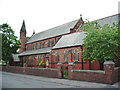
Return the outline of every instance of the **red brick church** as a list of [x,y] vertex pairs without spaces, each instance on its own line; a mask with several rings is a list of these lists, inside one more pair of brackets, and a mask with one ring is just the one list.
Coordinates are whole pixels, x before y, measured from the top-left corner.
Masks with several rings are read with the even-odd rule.
[[[86,36],[85,32],[81,31],[80,28],[85,24],[81,16],[80,19],[67,23],[61,25],[35,34],[34,32],[32,36],[31,36],[29,40],[25,40],[27,39],[26,36],[27,31],[26,30],[25,22],[24,20],[20,31],[20,36],[21,48],[19,48],[19,54],[17,55],[19,58],[19,60],[14,61],[14,65],[20,64],[20,65],[28,67],[36,67],[53,68],[57,68],[57,64],[60,63],[61,63],[67,68],[69,62],[74,62],[74,67],[75,69],[86,70],[99,70],[100,68],[100,64],[99,62],[95,62],[83,61],[82,56],[83,46],[81,45],[85,42],[83,40]],[[107,17],[98,20],[94,20],[97,21],[100,25],[104,25],[107,24],[112,25],[113,21],[114,23],[118,23],[118,14],[115,15]],[[119,55],[117,58],[120,59]]]

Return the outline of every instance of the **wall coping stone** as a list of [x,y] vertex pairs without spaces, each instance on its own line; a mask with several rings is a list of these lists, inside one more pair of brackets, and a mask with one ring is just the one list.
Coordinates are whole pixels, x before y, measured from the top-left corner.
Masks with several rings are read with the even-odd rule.
[[112,61],[105,61],[104,64],[105,65],[116,64]]
[[4,66],[6,67],[10,67],[19,68],[23,68],[25,67],[17,66]]
[[46,70],[52,70],[50,71],[59,70],[57,69],[46,68],[36,68],[33,67],[29,69],[35,69]]
[[85,73],[100,73],[105,74],[105,71],[99,70],[72,70],[72,72],[76,72]]
[[7,66],[5,67],[10,67],[19,68],[23,68],[26,69],[24,68],[32,69],[36,69],[45,70],[49,70],[53,71],[58,69],[46,68],[41,68],[29,67],[25,67],[13,66]]

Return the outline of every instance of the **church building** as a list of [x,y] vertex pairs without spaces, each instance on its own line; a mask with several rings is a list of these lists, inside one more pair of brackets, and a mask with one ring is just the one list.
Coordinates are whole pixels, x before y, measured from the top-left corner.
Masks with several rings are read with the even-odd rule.
[[[82,45],[84,42],[84,40],[83,40],[86,36],[85,32],[79,29],[85,24],[81,16],[80,19],[72,21],[50,29],[40,32],[35,34],[35,31],[33,34],[28,41],[26,37],[27,30],[26,29],[25,22],[24,20],[20,31],[20,40],[21,44],[19,50],[19,55],[18,53],[19,59],[20,60],[15,63],[19,62],[23,67],[25,65],[26,67],[49,68],[57,68],[57,64],[60,63],[62,63],[67,69],[69,62],[74,62],[74,67],[75,69],[86,70],[100,70],[100,64],[99,62],[95,62],[85,61],[82,59],[82,51],[84,50]],[[98,20],[94,20],[97,21],[100,25],[104,25],[107,24],[112,25],[113,21],[114,23],[118,23],[118,14],[115,15],[107,17]],[[120,57],[117,58],[120,59]]]

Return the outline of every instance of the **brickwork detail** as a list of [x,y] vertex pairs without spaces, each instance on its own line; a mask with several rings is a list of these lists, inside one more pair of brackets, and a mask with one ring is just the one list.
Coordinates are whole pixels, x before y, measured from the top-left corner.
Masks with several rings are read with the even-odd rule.
[[[120,77],[119,79],[120,73],[120,69],[119,67],[117,68],[114,67],[114,64],[104,64],[104,71],[96,70],[98,71],[94,70],[74,70],[74,63],[69,63],[68,68],[68,79],[78,80],[83,81],[87,81],[101,83],[112,84],[117,82],[120,81]],[[62,70],[63,68],[62,69],[62,64],[60,63],[57,64],[57,69],[41,68],[36,68],[22,67],[6,66],[7,67],[3,66],[2,69],[4,71],[16,73],[27,74],[40,76],[59,78],[63,78]]]
[[116,82],[120,81],[120,79],[118,78],[120,74],[120,68],[115,69],[115,65],[113,64],[104,64],[104,71],[97,71],[93,70],[95,71],[91,70],[74,70],[72,69],[72,65],[70,65],[68,66],[70,78],[68,79],[73,79],[83,81],[88,81],[102,83],[112,84]]
[[57,78],[58,75],[57,70],[58,69],[54,69],[40,68],[36,68],[24,67],[20,67],[8,66],[10,67],[5,66],[7,67],[2,67],[2,71],[13,72],[14,73],[25,74],[38,76],[42,76],[46,77]]

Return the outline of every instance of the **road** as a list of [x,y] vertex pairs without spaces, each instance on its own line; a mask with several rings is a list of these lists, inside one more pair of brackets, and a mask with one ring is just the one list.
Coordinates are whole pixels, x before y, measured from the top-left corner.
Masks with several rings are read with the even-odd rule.
[[42,77],[38,76],[26,75],[11,73],[6,72],[2,72],[2,88],[106,88],[104,87],[110,88],[108,87],[113,88],[114,88],[116,87],[111,85],[105,84],[96,83],[86,82],[80,81],[70,80],[64,79],[50,78]]

